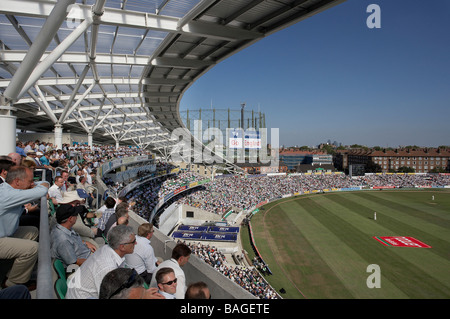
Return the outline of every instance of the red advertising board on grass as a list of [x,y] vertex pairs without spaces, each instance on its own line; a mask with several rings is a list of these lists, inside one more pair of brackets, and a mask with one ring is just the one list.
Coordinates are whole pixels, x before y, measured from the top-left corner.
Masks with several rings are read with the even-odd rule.
[[403,247],[429,248],[431,248],[432,247],[412,237],[398,236],[376,236],[372,238],[374,238],[381,243],[386,246]]

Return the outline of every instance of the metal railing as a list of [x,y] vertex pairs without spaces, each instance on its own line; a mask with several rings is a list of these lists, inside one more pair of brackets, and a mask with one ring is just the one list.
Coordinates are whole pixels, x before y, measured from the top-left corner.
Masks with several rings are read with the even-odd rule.
[[51,253],[50,244],[50,235],[48,211],[48,205],[46,196],[41,197],[40,217],[39,240],[38,258],[37,281],[37,286],[36,295],[37,299],[55,299],[55,294],[53,284],[53,274]]
[[[40,214],[39,239],[37,277],[36,298],[39,299],[55,299],[55,294],[53,284],[53,273],[50,243],[50,233],[48,205],[47,200],[47,195],[40,198]],[[45,169],[38,169],[34,170],[42,172],[42,181],[46,181]]]

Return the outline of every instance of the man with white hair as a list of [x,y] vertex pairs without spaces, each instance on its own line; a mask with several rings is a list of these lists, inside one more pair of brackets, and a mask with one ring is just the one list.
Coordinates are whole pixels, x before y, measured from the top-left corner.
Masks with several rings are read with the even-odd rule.
[[94,299],[99,298],[100,286],[104,277],[112,270],[125,266],[125,260],[124,255],[133,253],[136,242],[134,231],[130,226],[122,225],[118,225],[112,229],[108,234],[108,244],[103,246],[87,259],[68,281],[68,287],[66,299]]

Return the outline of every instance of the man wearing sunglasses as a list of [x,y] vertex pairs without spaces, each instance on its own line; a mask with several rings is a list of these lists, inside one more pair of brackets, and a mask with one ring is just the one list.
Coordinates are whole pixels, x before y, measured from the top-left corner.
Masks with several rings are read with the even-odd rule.
[[172,268],[166,267],[162,267],[164,268],[159,269],[155,277],[157,283],[158,289],[158,293],[159,293],[167,299],[176,299],[176,296],[175,296],[177,288],[177,279],[175,276],[174,270]]
[[[176,299],[184,299],[185,294],[186,290],[186,281],[185,274],[181,267],[185,266],[189,261],[191,253],[191,249],[187,245],[183,243],[178,243],[172,251],[171,259],[163,261],[157,268],[154,272],[158,272],[162,268],[167,267],[172,268],[174,272],[177,279]],[[151,279],[150,287],[157,287],[156,276],[153,276],[152,281]]]

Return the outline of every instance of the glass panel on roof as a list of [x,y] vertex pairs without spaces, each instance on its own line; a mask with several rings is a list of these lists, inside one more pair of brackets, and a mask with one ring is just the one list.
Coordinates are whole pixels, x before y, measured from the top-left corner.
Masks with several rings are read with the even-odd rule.
[[91,93],[103,93],[103,92],[99,86],[100,85],[96,85],[92,88]]
[[138,90],[138,86],[136,85],[117,85],[117,87],[118,91],[123,92],[137,92]]
[[142,12],[155,13],[157,8],[162,1],[163,0],[154,1],[156,0],[128,0],[126,3],[125,8],[126,10]]
[[50,77],[54,77],[56,76],[52,68],[49,69],[45,72],[44,73],[42,76],[44,78]]
[[144,66],[132,66],[129,76],[132,78],[137,78],[141,76],[144,69]]
[[6,25],[10,25],[10,23],[8,19],[4,14],[0,14],[0,25],[4,24]]
[[[83,71],[86,66],[86,64],[71,64],[71,65],[75,70],[77,74],[77,75],[81,75]],[[92,77],[92,69],[90,68],[86,76],[87,77]],[[72,75],[73,77],[73,74]]]
[[18,21],[19,25],[23,27],[24,25],[42,27],[46,20],[45,18],[32,17],[24,16],[14,16],[17,21]]
[[65,107],[65,105],[64,105],[59,101],[55,100],[57,101],[55,101],[52,103],[49,104],[54,107],[51,108],[53,109],[61,109]]
[[137,37],[141,38],[141,37],[145,32],[145,30],[136,28],[124,27],[119,27],[118,30],[118,34],[122,35],[123,36],[130,36]]
[[[73,77],[74,75],[73,70],[65,63],[56,63],[51,66],[55,69],[59,76],[64,77]],[[47,76],[53,77],[56,75],[52,72],[53,73],[46,73],[50,75]]]
[[[109,100],[111,100],[117,105],[121,105],[123,103],[122,99],[116,98],[112,99]],[[117,109],[112,112],[113,113],[117,113],[119,112]],[[121,111],[120,114],[122,114]]]
[[11,25],[2,25],[4,24],[0,25],[0,36],[2,41],[9,49],[14,50],[28,50],[29,48],[28,44],[22,40],[22,39]]
[[135,99],[131,98],[124,98],[123,100],[125,104],[131,104],[129,105],[134,104],[136,103]]
[[[79,36],[77,40],[73,42],[71,46],[69,47],[67,51],[85,52],[85,46],[86,48],[84,37],[82,34],[81,36]],[[58,34],[59,39],[61,42],[68,36],[73,32],[73,29],[68,29],[63,28],[59,29]],[[51,48],[49,45],[49,49],[54,49],[52,48]]]
[[111,73],[111,66],[108,64],[98,64],[97,67],[97,71],[99,72],[100,76],[109,76]]
[[201,1],[199,0],[179,0],[177,1],[169,1],[169,2],[163,9],[159,14],[164,15],[181,18],[184,16]]
[[115,92],[116,90],[114,86],[112,85],[102,85],[102,88],[107,92]]
[[[7,71],[1,67],[0,68],[0,78],[7,78],[7,79],[11,78],[11,74]],[[2,87],[3,88],[0,88],[2,90],[6,89]]]
[[119,34],[116,39],[116,40],[114,44],[113,53],[118,54],[134,54],[135,49],[141,40],[141,36],[135,36],[123,35]]
[[[105,6],[109,8],[111,8],[120,9],[122,6],[123,0],[108,0],[107,2],[106,0]],[[94,1],[93,1],[94,3],[96,2]]]
[[115,77],[127,77],[129,76],[130,66],[128,65],[114,65],[113,68],[113,72]]
[[[32,43],[34,42],[36,37],[37,37],[41,30],[41,26],[21,25],[22,28],[31,42]],[[20,39],[21,43],[25,44],[28,50],[28,48],[29,48],[25,40],[21,38],[21,37],[15,30],[14,32],[14,36],[16,37],[16,41]],[[53,38],[46,50],[49,51],[53,50],[57,45],[57,44]],[[60,38],[61,42],[64,38]]]
[[148,56],[152,55],[159,46],[163,40],[163,38],[146,37],[138,49],[136,53],[138,55],[144,55]]
[[110,53],[111,49],[111,45],[114,39],[114,33],[112,32],[105,32],[103,31],[98,33],[97,45],[96,50],[97,53]]

